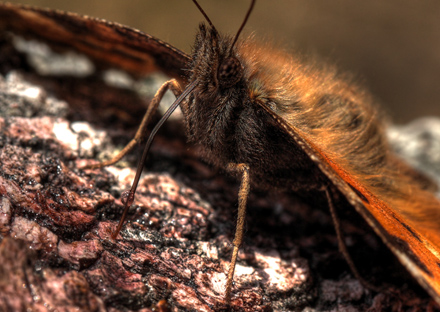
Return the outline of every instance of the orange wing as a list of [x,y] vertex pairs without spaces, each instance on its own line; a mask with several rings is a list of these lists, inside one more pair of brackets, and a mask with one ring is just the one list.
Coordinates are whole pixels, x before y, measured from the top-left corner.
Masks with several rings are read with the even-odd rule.
[[[286,122],[267,107],[261,106],[281,127],[295,139],[304,150],[341,192],[370,225],[408,270],[440,305],[440,250],[438,242],[438,234],[425,228],[418,228],[411,225],[411,219],[398,212],[402,210],[396,205],[402,204],[391,199],[380,198],[358,182],[356,178],[335,162],[321,149],[308,139],[305,133]],[[431,193],[418,188],[411,196],[421,200],[427,206],[437,208],[440,212],[440,201]]]

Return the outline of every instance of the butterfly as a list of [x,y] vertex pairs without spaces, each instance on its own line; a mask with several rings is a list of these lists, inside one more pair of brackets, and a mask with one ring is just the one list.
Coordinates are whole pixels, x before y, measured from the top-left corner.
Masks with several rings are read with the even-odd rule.
[[[5,4],[0,7],[0,28],[44,41],[56,49],[69,48],[85,54],[99,67],[114,67],[123,69],[136,77],[159,71],[174,79],[169,86],[178,97],[189,87],[181,103],[189,140],[203,147],[205,158],[218,167],[239,172],[242,182],[240,194],[240,209],[243,213],[251,181],[256,187],[284,189],[292,191],[322,190],[321,196],[332,202],[337,195],[343,196],[363,217],[408,270],[436,301],[440,302],[439,227],[435,221],[440,213],[440,203],[432,193],[434,186],[391,153],[383,133],[383,127],[373,107],[371,98],[354,84],[343,78],[339,78],[333,68],[321,68],[304,64],[300,58],[257,43],[251,39],[239,40],[219,34],[212,24],[200,26],[193,54],[189,55],[151,36],[118,24],[61,12]],[[238,252],[239,242],[233,253]]]

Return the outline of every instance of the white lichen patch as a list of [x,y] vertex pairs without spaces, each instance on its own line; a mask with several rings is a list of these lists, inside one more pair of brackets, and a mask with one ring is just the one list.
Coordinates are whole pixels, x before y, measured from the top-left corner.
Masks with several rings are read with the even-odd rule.
[[84,55],[71,51],[62,54],[54,52],[48,45],[37,40],[27,40],[19,36],[14,36],[14,45],[17,50],[26,54],[29,62],[41,75],[69,75],[79,77],[84,77],[92,74],[95,70],[93,63]]
[[57,119],[53,126],[53,132],[58,140],[65,146],[74,152],[79,151],[82,158],[89,158],[94,156],[94,151],[104,144],[108,144],[108,138],[104,131],[97,130],[90,126],[90,124],[83,122],[75,122],[71,124],[67,121],[63,119]]
[[304,259],[293,259],[289,261],[282,260],[279,254],[275,251],[265,252],[257,250],[255,253],[255,259],[258,264],[257,268],[253,268],[248,266],[238,265],[236,267],[235,276],[238,287],[257,281],[260,283],[267,293],[273,293],[286,292],[307,282],[310,276],[309,269],[307,263]]

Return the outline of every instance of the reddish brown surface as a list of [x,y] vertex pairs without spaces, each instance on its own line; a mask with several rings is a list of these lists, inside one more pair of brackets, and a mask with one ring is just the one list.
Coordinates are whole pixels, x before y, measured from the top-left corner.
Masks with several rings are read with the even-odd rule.
[[[156,140],[147,167],[148,172],[141,181],[128,222],[116,240],[111,239],[122,209],[121,193],[129,188],[134,172],[136,155],[129,156],[123,167],[114,166],[101,170],[80,170],[79,166],[92,162],[101,154],[116,149],[110,142],[126,143],[133,133],[124,126],[127,116],[100,123],[100,132],[92,128],[98,124],[72,123],[74,119],[95,120],[106,117],[101,113],[90,116],[90,110],[108,104],[99,101],[101,91],[93,84],[67,81],[78,88],[70,92],[55,88],[56,83],[67,83],[61,79],[49,81],[41,79],[49,89],[68,99],[70,107],[87,107],[81,118],[74,112],[66,115],[66,107],[43,92],[36,98],[22,97],[10,87],[29,89],[19,80],[1,80],[0,159],[0,311],[146,311],[189,311],[214,311],[222,308],[223,290],[231,249],[237,203],[237,183],[203,163],[193,149],[188,149],[178,124],[170,123]],[[301,311],[312,308],[320,311],[407,310],[432,308],[428,297],[397,264],[387,250],[349,207],[340,207],[342,217],[353,221],[343,223],[347,241],[355,261],[365,277],[398,290],[396,295],[377,294],[365,289],[349,272],[343,258],[339,253],[332,223],[324,203],[314,201],[312,196],[302,205],[295,197],[284,194],[269,194],[253,190],[249,203],[245,244],[239,256],[233,291],[232,311]],[[105,98],[126,96],[133,99],[132,93],[106,90]],[[60,108],[48,114],[44,108],[48,101]],[[95,100],[83,95],[94,93]],[[35,108],[29,113],[23,106]]]

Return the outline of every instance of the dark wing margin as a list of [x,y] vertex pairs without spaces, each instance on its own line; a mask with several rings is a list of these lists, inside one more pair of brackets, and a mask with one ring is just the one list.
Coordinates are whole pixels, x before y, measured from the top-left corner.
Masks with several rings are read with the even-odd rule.
[[440,254],[430,241],[415,229],[406,224],[403,217],[394,209],[378,198],[361,185],[346,171],[333,161],[312,142],[307,139],[307,135],[298,129],[294,128],[276,114],[268,107],[261,105],[264,110],[288,133],[317,165],[321,170],[362,216],[382,239],[399,260],[436,302],[440,305]]
[[190,59],[187,54],[156,38],[137,30],[115,23],[109,22],[104,20],[56,10],[44,9],[21,5],[5,4],[0,3],[0,31],[9,31],[27,38],[40,40],[48,44],[56,50],[74,50],[89,56],[98,67],[108,68],[109,66],[122,69],[136,77],[141,77],[151,73],[160,71],[170,77],[185,81],[185,69]]

